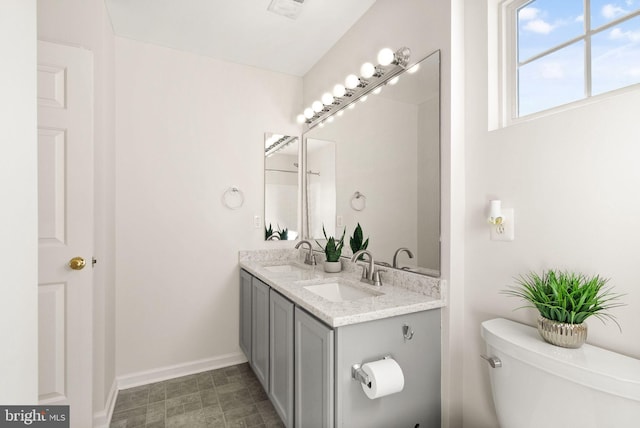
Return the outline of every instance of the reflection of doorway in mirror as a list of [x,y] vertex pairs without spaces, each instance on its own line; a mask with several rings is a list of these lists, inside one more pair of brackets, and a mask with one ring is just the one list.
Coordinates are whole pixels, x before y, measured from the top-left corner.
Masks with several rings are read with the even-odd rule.
[[307,146],[307,210],[310,236],[315,239],[324,239],[323,225],[328,236],[336,236],[336,177],[335,170],[336,146],[334,142],[314,139],[307,139]]
[[[265,231],[272,230],[271,239],[276,240],[284,239],[291,240],[297,239],[299,234],[297,230],[298,172],[298,143],[296,139],[277,150],[268,150],[265,159]],[[269,238],[265,232],[265,239]]]

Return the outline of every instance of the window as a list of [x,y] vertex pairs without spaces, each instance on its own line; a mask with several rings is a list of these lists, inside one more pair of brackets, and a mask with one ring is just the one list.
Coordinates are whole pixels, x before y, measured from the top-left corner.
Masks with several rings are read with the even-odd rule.
[[640,0],[509,0],[503,3],[503,21],[505,47],[503,51],[506,76],[504,83],[506,88],[504,102],[510,120],[529,115],[632,85],[640,83]]

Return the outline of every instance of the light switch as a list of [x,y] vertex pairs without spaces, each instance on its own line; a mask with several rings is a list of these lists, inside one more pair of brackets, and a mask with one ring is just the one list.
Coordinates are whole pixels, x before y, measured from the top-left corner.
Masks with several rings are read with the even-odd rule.
[[340,215],[339,214],[336,218],[336,224],[337,228],[341,228],[343,225],[343,217]]
[[261,217],[257,215],[255,216],[254,217],[254,228],[258,228],[257,229],[261,227]]

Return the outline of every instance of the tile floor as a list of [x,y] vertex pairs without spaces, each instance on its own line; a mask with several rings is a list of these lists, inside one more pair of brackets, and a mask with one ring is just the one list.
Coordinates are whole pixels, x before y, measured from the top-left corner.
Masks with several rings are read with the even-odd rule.
[[228,367],[119,391],[111,421],[110,428],[131,428],[135,427],[172,428],[229,428],[244,427],[267,428],[284,427],[280,419],[248,363]]

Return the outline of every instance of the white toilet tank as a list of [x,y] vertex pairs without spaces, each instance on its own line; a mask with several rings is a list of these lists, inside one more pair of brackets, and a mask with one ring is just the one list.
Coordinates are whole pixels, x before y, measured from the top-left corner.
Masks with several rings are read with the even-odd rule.
[[494,403],[501,428],[575,428],[640,428],[640,360],[628,357],[586,344],[578,349],[561,348],[544,342],[535,328],[504,319],[493,319],[482,323],[481,333],[486,343],[486,357],[494,357],[496,368],[489,368]]

